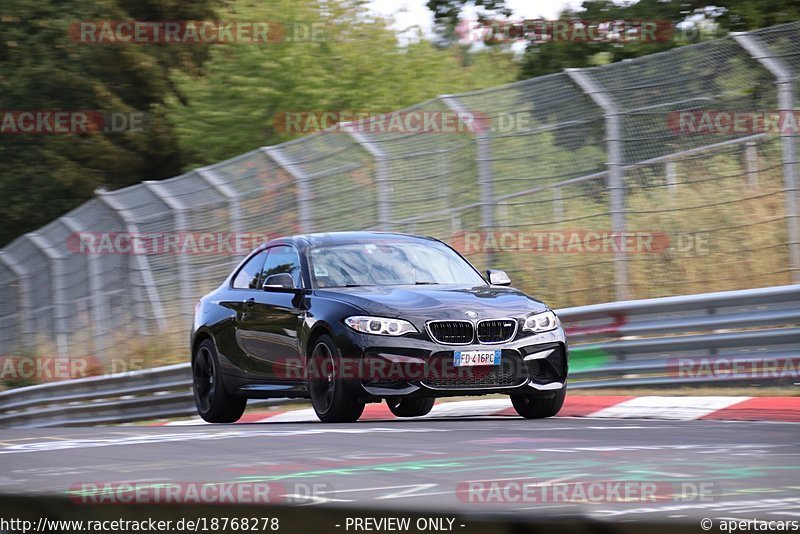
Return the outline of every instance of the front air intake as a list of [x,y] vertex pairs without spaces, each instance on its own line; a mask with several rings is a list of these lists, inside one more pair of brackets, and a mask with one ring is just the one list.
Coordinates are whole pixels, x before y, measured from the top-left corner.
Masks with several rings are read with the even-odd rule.
[[435,341],[442,344],[469,344],[473,342],[474,338],[474,328],[472,323],[468,321],[430,321],[427,325],[430,336]]
[[517,327],[517,321],[514,319],[495,319],[493,320],[483,320],[477,323],[477,338],[480,343],[500,343],[512,340],[515,335]]

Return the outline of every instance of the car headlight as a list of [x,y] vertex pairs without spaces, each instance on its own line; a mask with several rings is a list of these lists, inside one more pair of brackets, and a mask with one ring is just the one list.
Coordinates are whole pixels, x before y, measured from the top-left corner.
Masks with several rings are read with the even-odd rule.
[[557,328],[558,322],[555,314],[551,311],[544,312],[529,316],[525,321],[523,330],[530,331],[536,333],[549,331]]
[[417,329],[409,322],[404,320],[365,316],[351,316],[344,320],[345,324],[354,330],[363,333],[378,335],[399,336],[411,332],[417,332]]

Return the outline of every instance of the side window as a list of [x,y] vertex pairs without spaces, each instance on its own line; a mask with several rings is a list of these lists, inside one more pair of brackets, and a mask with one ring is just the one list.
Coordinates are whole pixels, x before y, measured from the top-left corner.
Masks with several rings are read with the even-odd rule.
[[262,269],[261,278],[262,283],[268,276],[281,273],[286,273],[291,274],[294,280],[294,286],[297,288],[302,287],[300,265],[298,253],[292,246],[280,245],[268,249],[268,255]]
[[252,258],[242,267],[233,280],[233,287],[240,289],[259,289],[259,275],[263,264],[267,255],[267,251],[263,251]]

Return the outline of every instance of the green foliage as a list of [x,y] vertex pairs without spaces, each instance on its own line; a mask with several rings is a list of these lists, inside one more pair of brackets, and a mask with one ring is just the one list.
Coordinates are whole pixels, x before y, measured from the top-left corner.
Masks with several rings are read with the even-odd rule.
[[[212,50],[204,74],[198,79],[182,72],[175,75],[176,83],[186,98],[185,106],[176,97],[170,101],[170,110],[186,155],[185,169],[213,163],[259,147],[285,141],[297,135],[276,128],[276,117],[285,112],[359,111],[380,112],[396,110],[445,93],[451,93],[501,84],[516,78],[516,69],[510,54],[499,51],[465,55],[464,51],[456,47],[444,51],[423,40],[400,48],[395,32],[387,28],[387,21],[370,17],[363,6],[340,0],[326,2],[324,6],[313,0],[277,0],[269,3],[241,1],[234,4],[236,11],[223,14],[228,19],[276,21],[286,29],[285,39],[263,45],[241,44],[217,47]],[[323,24],[324,30],[317,39],[292,39],[302,36],[301,29],[312,23]]]
[[605,0],[586,0],[580,9],[563,11],[561,19],[601,21],[608,20],[621,20],[670,21],[675,28],[672,39],[653,43],[631,43],[573,42],[565,41],[528,44],[520,73],[521,79],[557,72],[564,68],[589,67],[624,60],[670,49],[676,47],[719,37],[730,31],[746,31],[800,19],[800,4],[795,0],[770,0],[755,2],[751,0],[722,0],[711,3],[703,0],[640,0],[636,2],[622,3]]
[[[564,20],[587,21],[669,21],[676,28],[671,39],[661,42],[630,43],[559,41],[529,43],[523,59],[520,80],[561,71],[565,68],[589,67],[641,56],[721,36],[730,31],[746,31],[800,19],[800,3],[796,0],[720,0],[712,2],[705,0],[641,0],[625,2],[610,0],[584,0],[580,8],[564,10],[559,17]],[[511,16],[503,1],[430,0],[427,5],[434,14],[437,32],[444,43],[453,43],[454,30],[467,5],[475,5],[479,19],[500,19]],[[494,41],[489,39],[486,44],[504,44],[503,40]]]
[[184,3],[167,0],[77,0],[67,3],[56,0],[4,0],[0,23],[0,109],[6,111],[51,110],[113,112],[145,112],[148,117],[145,131],[118,133],[91,133],[83,135],[43,135],[25,134],[0,136],[0,195],[7,206],[0,214],[0,243],[5,243],[25,232],[34,230],[89,198],[96,186],[104,185],[114,188],[173,175],[181,168],[181,154],[163,105],[168,95],[176,94],[169,74],[170,70],[193,71],[207,53],[200,47],[97,45],[77,43],[69,34],[71,25],[83,20],[117,20],[121,19],[168,20],[213,18],[215,0]]
[[[714,5],[724,9],[717,19],[721,27],[729,31],[746,31],[798,20],[800,19],[800,3],[796,0],[760,0],[756,2],[752,0],[716,0]],[[706,2],[694,0],[689,4],[695,9],[700,9]]]
[[456,39],[455,30],[462,11],[468,4],[477,11],[478,20],[483,20],[500,16],[508,17],[512,15],[511,10],[505,6],[505,0],[428,0],[426,6],[433,12],[436,31],[442,45],[446,46],[454,43]]
[[[657,42],[586,42],[561,40],[541,43],[532,42],[527,45],[519,78],[523,79],[558,72],[565,68],[581,68],[610,63],[663,51],[685,44],[696,42],[708,36],[695,32],[685,34],[676,29],[673,33],[673,38]],[[642,0],[632,3],[616,3],[609,0],[593,0],[583,2],[581,9],[563,11],[561,18],[569,20],[602,21],[614,20],[635,21],[669,21],[674,26],[683,21],[688,15],[684,2],[673,0]]]

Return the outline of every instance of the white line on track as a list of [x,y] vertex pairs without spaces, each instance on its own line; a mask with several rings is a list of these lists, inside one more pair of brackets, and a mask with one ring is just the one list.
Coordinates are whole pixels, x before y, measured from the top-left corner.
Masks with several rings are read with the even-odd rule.
[[73,439],[65,441],[55,441],[33,442],[0,448],[0,455],[6,454],[27,453],[59,450],[131,445],[143,445],[170,442],[196,441],[205,440],[210,441],[241,438],[250,439],[257,437],[290,437],[307,435],[332,434],[408,433],[450,432],[444,429],[396,427],[389,428],[362,426],[355,428],[338,428],[317,426],[313,428],[290,430],[273,430],[244,428],[240,430],[231,430],[223,431],[213,430],[205,432],[175,432],[163,434],[158,433],[135,435],[127,437]]

